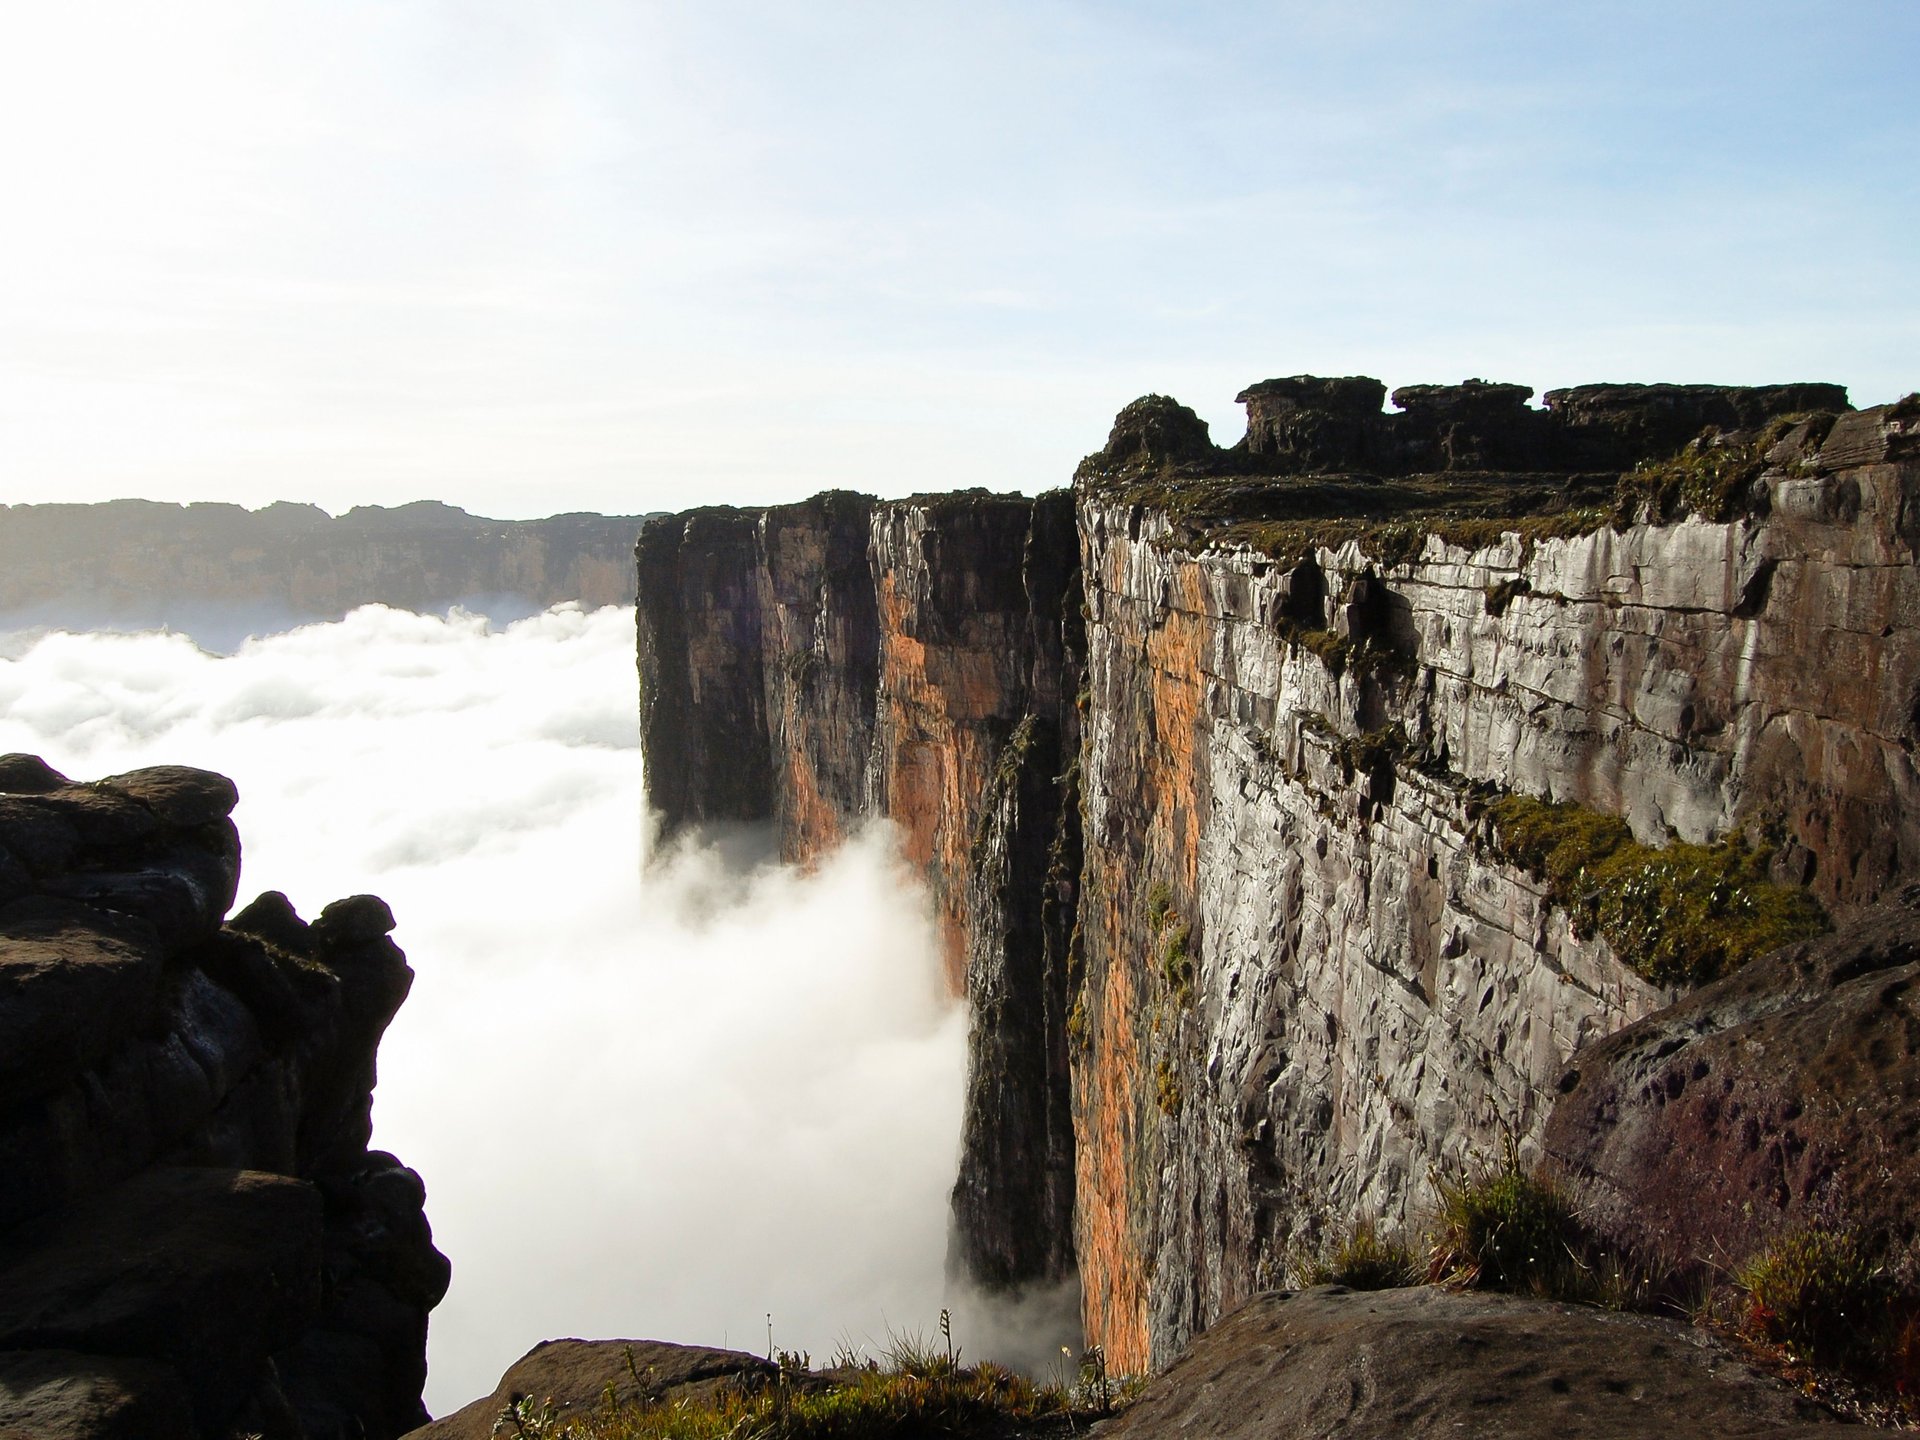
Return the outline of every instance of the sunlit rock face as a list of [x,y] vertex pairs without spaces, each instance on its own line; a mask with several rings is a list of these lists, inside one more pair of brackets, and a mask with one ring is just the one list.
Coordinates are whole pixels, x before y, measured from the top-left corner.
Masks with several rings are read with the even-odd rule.
[[[779,611],[780,657],[763,650],[759,727],[743,726],[738,771],[765,763],[790,852],[802,859],[856,814],[892,814],[930,881],[973,1012],[967,1151],[955,1196],[956,1251],[969,1273],[1014,1285],[1072,1261],[1082,1282],[1088,1335],[1122,1371],[1160,1364],[1239,1300],[1283,1281],[1289,1255],[1358,1217],[1417,1224],[1433,1198],[1433,1177],[1512,1144],[1532,1159],[1570,1054],[1673,1000],[1618,959],[1490,841],[1479,807],[1488,793],[1516,792],[1622,817],[1647,845],[1749,834],[1775,847],[1774,873],[1839,913],[1876,900],[1920,864],[1920,576],[1920,444],[1913,404],[1849,413],[1838,387],[1595,386],[1553,393],[1537,412],[1517,385],[1407,387],[1383,415],[1379,382],[1295,377],[1250,389],[1248,439],[1223,451],[1185,406],[1151,395],[1122,411],[1108,448],[1082,463],[1071,513],[1078,568],[1057,543],[1065,501],[963,496],[868,505],[864,577],[847,517],[839,571],[819,560]],[[1622,468],[1669,454],[1704,427],[1739,436],[1749,456],[1706,518],[1613,499]],[[741,562],[771,573],[767,554],[826,556],[816,526],[767,514]],[[686,662],[647,650],[650,529],[642,545],[642,676]],[[1425,506],[1420,522],[1391,523],[1401,502]],[[649,746],[650,775],[680,755]],[[1428,515],[1492,516],[1462,527]]]
[[334,903],[309,925],[273,892],[226,920],[240,869],[232,783],[207,771],[165,766],[75,785],[29,755],[0,757],[0,1375],[0,1431],[40,1434],[137,1434],[191,1439],[254,1431],[316,1439],[395,1436],[421,1423],[427,1314],[447,1288],[448,1264],[432,1246],[418,1175],[368,1144],[376,1045],[412,982],[385,904],[367,895]]
[[175,504],[121,499],[100,505],[0,505],[0,614],[69,625],[189,623],[215,606],[268,609],[280,620],[336,619],[362,604],[377,603],[424,612],[511,599],[534,611],[570,600],[594,607],[632,602],[631,547],[643,518],[578,514],[531,521],[489,520],[434,501],[394,507],[359,507],[336,519],[316,507],[281,502],[253,512],[232,504]]

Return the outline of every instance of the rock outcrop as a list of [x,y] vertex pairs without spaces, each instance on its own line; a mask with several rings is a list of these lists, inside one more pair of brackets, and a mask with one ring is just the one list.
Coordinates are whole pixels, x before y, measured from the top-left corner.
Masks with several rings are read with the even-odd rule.
[[591,606],[629,604],[632,596],[631,545],[644,517],[572,514],[531,521],[492,521],[437,502],[358,508],[336,518],[314,506],[280,502],[253,512],[231,504],[176,505],[134,499],[104,503],[0,506],[0,614],[33,623],[79,627],[137,624],[188,628],[222,608],[268,614],[287,623],[335,618],[370,602],[430,613],[454,605],[512,601],[535,610],[568,600]]
[[[1017,1285],[1077,1265],[1088,1334],[1117,1370],[1164,1364],[1200,1329],[1285,1277],[1289,1256],[1361,1216],[1411,1225],[1432,1202],[1434,1181],[1511,1142],[1532,1159],[1570,1055],[1677,998],[1636,945],[1705,914],[1761,943],[1769,897],[1801,888],[1838,916],[1887,896],[1920,866],[1920,403],[1849,412],[1837,387],[1591,386],[1556,392],[1532,411],[1526,387],[1482,383],[1401,389],[1388,415],[1378,381],[1297,377],[1251,388],[1247,439],[1221,450],[1186,406],[1152,395],[1122,410],[1107,447],[1082,463],[1070,502],[981,496],[890,502],[830,497],[783,510],[656,520],[641,539],[640,647],[651,798],[673,824],[712,818],[777,818],[789,855],[806,859],[862,815],[891,814],[930,880],[973,1017],[967,1145],[955,1198],[955,1258],[988,1284]],[[1599,900],[1503,830],[1509,797],[1573,827],[1610,825],[1654,860]],[[1648,899],[1687,865],[1706,877],[1688,904]]]
[[240,871],[231,782],[184,766],[144,769],[91,784],[73,784],[32,756],[0,757],[0,1434],[169,1437],[191,1440],[253,1430],[276,1440],[340,1440],[395,1436],[421,1423],[427,1313],[446,1291],[448,1265],[432,1246],[419,1177],[368,1143],[376,1045],[412,981],[385,904],[367,895],[334,903],[309,926],[279,894],[265,894],[224,924]]
[[1920,948],[1920,887],[1910,887],[1832,935],[1772,955],[1579,1052],[1557,1088],[1562,1092],[1542,1139],[1548,1171],[1578,1205],[1583,1222],[1607,1245],[1653,1274],[1691,1277],[1758,1254],[1772,1239],[1794,1229],[1850,1230],[1874,1238],[1911,1266],[1920,1256]]
[[500,1432],[496,1424],[518,1401],[530,1402],[533,1412],[562,1422],[569,1417],[585,1418],[637,1404],[706,1400],[724,1383],[741,1389],[770,1380],[778,1373],[775,1365],[763,1358],[741,1352],[652,1341],[560,1339],[541,1343],[509,1367],[492,1393],[416,1431],[406,1440],[490,1440]]
[[1516,1440],[1650,1440],[1662,1436],[1740,1437],[1744,1440],[1804,1440],[1880,1432],[1841,1422],[1782,1384],[1756,1376],[1717,1343],[1673,1321],[1499,1295],[1458,1293],[1436,1288],[1360,1292],[1324,1287],[1261,1297],[1232,1314],[1203,1336],[1121,1416],[1097,1432],[1106,1437],[1179,1435],[1197,1440],[1315,1440],[1333,1434],[1358,1440],[1466,1434]]

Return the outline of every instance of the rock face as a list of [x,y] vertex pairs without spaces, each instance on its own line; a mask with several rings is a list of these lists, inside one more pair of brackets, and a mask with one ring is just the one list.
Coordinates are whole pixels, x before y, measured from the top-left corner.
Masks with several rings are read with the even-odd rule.
[[951,986],[970,997],[975,1019],[952,1264],[964,1273],[1002,1287],[1055,1283],[1071,1275],[1072,1161],[1066,1073],[1066,951],[1079,869],[1072,757],[1078,752],[1078,558],[1071,497],[1064,492],[1034,500],[972,492],[887,503],[842,493],[760,512],[706,510],[650,521],[639,540],[638,640],[649,801],[668,829],[710,820],[778,820],[783,854],[804,864],[870,817],[890,815],[932,888]]
[[272,610],[288,621],[333,619],[364,603],[423,611],[510,597],[535,609],[569,600],[593,606],[631,603],[631,547],[642,518],[577,514],[532,521],[491,521],[443,504],[424,502],[393,508],[361,506],[336,519],[314,506],[278,503],[253,512],[228,504],[178,505],[124,499],[103,504],[0,506],[0,613],[48,624],[186,624],[220,605]]
[[375,1048],[412,981],[384,904],[370,896],[336,902],[308,926],[278,894],[266,894],[224,924],[240,869],[232,783],[206,771],[161,766],[82,786],[27,756],[0,762],[0,1375],[0,1435],[223,1437],[236,1430],[296,1440],[394,1436],[421,1423],[427,1313],[446,1290],[448,1265],[432,1246],[420,1180],[390,1155],[368,1151]]
[[1678,1435],[1774,1440],[1877,1433],[1867,1427],[1839,1423],[1783,1385],[1756,1376],[1702,1334],[1674,1322],[1498,1295],[1457,1293],[1435,1288],[1361,1292],[1326,1287],[1260,1297],[1206,1333],[1120,1417],[1096,1431],[1105,1437],[1182,1435],[1198,1440],[1313,1440],[1333,1434],[1358,1440],[1470,1434],[1517,1440],[1649,1440]]
[[610,1393],[615,1407],[642,1402],[708,1398],[719,1384],[763,1381],[777,1374],[776,1366],[763,1358],[742,1352],[651,1341],[562,1339],[541,1343],[508,1369],[492,1394],[410,1434],[407,1440],[493,1440],[500,1417],[516,1400],[527,1399],[556,1417],[591,1416],[605,1406]]
[[[969,1111],[952,1253],[977,1278],[1013,1286],[1077,1263],[1088,1335],[1118,1371],[1166,1363],[1196,1331],[1283,1278],[1289,1252],[1363,1215],[1408,1224],[1431,1204],[1433,1179],[1513,1140],[1532,1158],[1569,1055],[1672,1002],[1550,899],[1550,886],[1497,845],[1482,814],[1490,796],[1521,794],[1622,818],[1644,845],[1764,839],[1780,882],[1806,886],[1835,914],[1877,901],[1920,865],[1920,569],[1920,405],[1846,413],[1837,387],[1598,386],[1553,393],[1537,412],[1517,385],[1407,387],[1383,415],[1379,381],[1298,377],[1251,388],[1247,440],[1221,451],[1185,406],[1151,395],[1122,410],[1107,448],[1082,463],[1072,504],[1076,575],[1064,497],[821,502],[732,519],[725,546],[705,539],[700,514],[654,522],[641,541],[641,669],[649,696],[648,773],[670,825],[718,814],[778,818],[789,854],[805,859],[861,814],[891,814],[929,877],[973,1014]],[[691,736],[678,695],[740,722]],[[684,776],[764,774],[752,800]],[[758,662],[693,635],[757,636]],[[653,597],[670,564],[683,576],[671,607]]]
[[1563,1091],[1542,1139],[1549,1170],[1575,1200],[1584,1221],[1609,1244],[1657,1273],[1685,1274],[1757,1254],[1773,1236],[1793,1228],[1852,1228],[1888,1240],[1895,1255],[1920,1256],[1920,977],[1920,887],[1912,887],[1830,936],[1776,953],[1581,1051],[1557,1088]]

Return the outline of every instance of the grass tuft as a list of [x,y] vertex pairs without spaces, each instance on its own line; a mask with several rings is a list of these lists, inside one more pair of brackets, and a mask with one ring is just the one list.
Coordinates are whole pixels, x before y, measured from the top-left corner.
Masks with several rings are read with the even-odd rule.
[[1298,1272],[1301,1286],[1337,1284],[1356,1290],[1378,1290],[1418,1285],[1426,1277],[1412,1250],[1401,1238],[1387,1235],[1371,1217],[1363,1217],[1329,1248],[1308,1260]]
[[1430,1243],[1428,1278],[1432,1282],[1566,1298],[1581,1297],[1586,1287],[1585,1271],[1579,1260],[1582,1241],[1571,1205],[1557,1189],[1522,1170],[1514,1143],[1509,1137],[1502,1160],[1462,1179],[1440,1179],[1438,1212]]

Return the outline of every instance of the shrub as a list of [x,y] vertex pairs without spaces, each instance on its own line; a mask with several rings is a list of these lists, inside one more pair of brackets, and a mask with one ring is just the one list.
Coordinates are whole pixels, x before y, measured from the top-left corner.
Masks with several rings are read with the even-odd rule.
[[1892,1280],[1870,1247],[1854,1231],[1807,1228],[1780,1235],[1740,1270],[1736,1278],[1747,1297],[1747,1322],[1755,1332],[1813,1363],[1843,1368],[1877,1370],[1893,1359],[1897,1344],[1893,1309],[1897,1297]]

